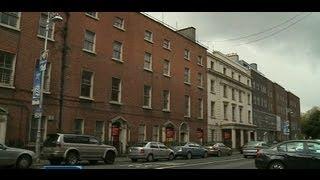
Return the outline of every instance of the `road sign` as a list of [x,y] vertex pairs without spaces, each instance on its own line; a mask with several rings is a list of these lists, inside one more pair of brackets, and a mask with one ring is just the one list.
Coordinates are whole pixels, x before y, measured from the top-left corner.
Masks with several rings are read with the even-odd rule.
[[37,60],[37,61],[34,74],[33,89],[32,105],[39,105],[40,103],[41,84],[41,72],[39,66],[39,60]]

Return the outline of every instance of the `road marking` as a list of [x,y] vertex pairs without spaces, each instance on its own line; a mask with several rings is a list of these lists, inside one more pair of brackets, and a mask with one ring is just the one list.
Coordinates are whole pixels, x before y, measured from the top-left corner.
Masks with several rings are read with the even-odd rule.
[[190,166],[203,165],[216,163],[223,162],[229,162],[241,160],[246,159],[244,158],[238,158],[240,159],[235,159],[220,161],[214,161],[201,163],[187,164],[178,166],[176,165],[164,167],[154,168],[157,169],[165,169],[179,167],[186,167]]

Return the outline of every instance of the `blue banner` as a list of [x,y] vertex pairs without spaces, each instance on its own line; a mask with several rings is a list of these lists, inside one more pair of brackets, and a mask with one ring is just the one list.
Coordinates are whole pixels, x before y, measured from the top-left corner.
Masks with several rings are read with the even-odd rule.
[[41,72],[43,71],[40,71],[39,60],[38,61],[37,59],[36,64],[34,75],[33,86],[33,90],[32,105],[39,105],[40,103],[41,84]]

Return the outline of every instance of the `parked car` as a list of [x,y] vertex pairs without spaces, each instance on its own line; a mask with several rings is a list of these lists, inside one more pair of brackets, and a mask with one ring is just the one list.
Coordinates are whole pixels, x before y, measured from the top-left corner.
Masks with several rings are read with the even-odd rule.
[[43,145],[43,149],[41,154],[42,158],[49,160],[51,165],[57,165],[64,161],[66,164],[73,165],[77,164],[80,160],[88,160],[92,164],[96,164],[99,160],[103,160],[106,164],[110,164],[114,163],[117,152],[116,148],[112,146],[103,144],[93,136],[86,135],[66,134],[62,134],[58,133],[56,134],[49,134],[46,139]]
[[228,155],[228,156],[232,155],[232,149],[229,147],[228,147],[222,143],[215,143],[211,144],[210,146],[210,144],[204,147],[207,149],[208,153],[208,155],[216,155],[220,157],[220,156],[224,155]]
[[262,141],[252,141],[248,142],[245,146],[244,144],[242,151],[244,157],[247,158],[248,156],[252,156],[255,157],[258,150],[268,148],[270,147],[266,142]]
[[200,145],[196,143],[188,142],[181,146],[174,146],[173,149],[175,153],[175,157],[185,157],[187,159],[191,159],[191,158],[196,156],[204,158],[206,158],[208,154],[208,150],[203,147]]
[[164,159],[173,160],[174,158],[174,151],[166,146],[162,143],[158,142],[142,142],[134,145],[129,148],[129,153],[128,157],[133,161],[131,162],[135,162],[139,159],[144,159],[148,161],[152,161],[160,159]]
[[290,141],[286,141],[278,144],[268,149],[262,149],[257,152],[257,156],[255,160],[255,166],[259,169],[320,169],[320,142],[315,140],[292,140]]
[[35,153],[29,150],[22,149],[9,147],[5,145],[0,143],[0,166],[3,167],[9,166],[13,166],[20,169],[24,169],[28,168],[32,165],[33,161],[35,158]]

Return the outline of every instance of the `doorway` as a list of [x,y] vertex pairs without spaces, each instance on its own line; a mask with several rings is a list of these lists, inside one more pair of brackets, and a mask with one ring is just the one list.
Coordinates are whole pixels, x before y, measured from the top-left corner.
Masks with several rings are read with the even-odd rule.
[[0,143],[5,144],[6,135],[7,123],[7,119],[8,115],[7,111],[6,111],[0,107]]

